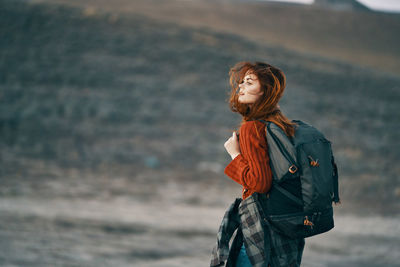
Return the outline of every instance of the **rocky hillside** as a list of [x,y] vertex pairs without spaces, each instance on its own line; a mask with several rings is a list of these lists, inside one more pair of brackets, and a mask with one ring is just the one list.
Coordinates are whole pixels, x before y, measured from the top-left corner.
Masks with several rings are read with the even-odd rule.
[[304,120],[320,128],[332,142],[339,166],[343,197],[352,203],[363,203],[370,200],[378,208],[388,208],[399,204],[400,188],[398,180],[399,166],[393,164],[400,156],[397,134],[399,130],[398,104],[400,99],[399,77],[337,61],[297,53],[274,46],[252,42],[231,34],[218,33],[205,29],[195,29],[171,23],[159,23],[142,16],[130,16],[61,6],[2,0],[0,14],[0,73],[1,111],[0,116],[1,164],[1,194],[18,194],[21,180],[57,176],[46,171],[46,166],[97,171],[111,170],[130,174],[133,180],[141,170],[150,169],[157,171],[161,178],[164,171],[181,172],[194,179],[222,179],[224,166],[230,161],[222,145],[239,122],[239,117],[230,111],[226,102],[229,88],[227,78],[229,67],[239,60],[262,60],[279,66],[288,75],[288,85],[280,106],[289,117]]
[[370,9],[366,6],[359,2],[355,0],[314,0],[314,5],[323,7],[330,8],[337,10],[346,10],[365,11],[369,11]]

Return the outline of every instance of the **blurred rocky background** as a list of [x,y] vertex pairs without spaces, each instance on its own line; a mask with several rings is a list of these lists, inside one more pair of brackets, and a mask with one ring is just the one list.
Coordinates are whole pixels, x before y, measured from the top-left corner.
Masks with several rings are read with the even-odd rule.
[[287,74],[288,85],[279,106],[289,118],[306,121],[321,130],[332,143],[339,170],[342,205],[335,207],[335,228],[326,234],[306,239],[303,266],[396,266],[400,260],[400,169],[399,114],[400,94],[400,14],[374,11],[356,1],[316,1],[311,5],[253,1],[159,0],[64,0],[42,1],[0,0],[0,266],[208,266],[211,252],[224,211],[233,200],[241,195],[241,187],[222,173],[230,158],[223,145],[240,123],[240,116],[230,111],[227,102],[229,92],[228,71],[238,60],[264,61],[279,67]]

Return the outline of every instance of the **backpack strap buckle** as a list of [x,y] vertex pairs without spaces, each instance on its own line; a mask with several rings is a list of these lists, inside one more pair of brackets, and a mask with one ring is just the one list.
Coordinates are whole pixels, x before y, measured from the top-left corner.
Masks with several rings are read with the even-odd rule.
[[296,172],[297,172],[298,169],[294,164],[289,167],[289,172],[293,174]]

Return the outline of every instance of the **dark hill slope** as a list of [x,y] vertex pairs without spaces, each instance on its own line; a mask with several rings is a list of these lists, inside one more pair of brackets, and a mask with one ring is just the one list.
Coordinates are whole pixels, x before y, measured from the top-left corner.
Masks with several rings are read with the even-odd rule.
[[[329,8],[319,5],[304,5],[270,1],[197,0],[193,1],[171,0],[45,0],[34,0],[39,2],[58,3],[85,8],[89,11],[103,10],[117,14],[123,13],[133,17],[144,15],[160,22],[172,22],[183,25],[199,28],[207,28],[217,32],[230,33],[261,43],[283,47],[299,52],[332,58],[371,68],[375,71],[383,71],[400,74],[400,15],[380,12],[368,12],[355,8],[351,9]],[[329,1],[331,7],[333,2],[350,2],[345,0]]]
[[359,2],[355,0],[314,0],[314,1],[313,5],[318,6],[335,9],[338,10],[346,10],[365,11],[370,11],[370,9],[366,6]]
[[369,206],[389,209],[399,204],[400,186],[398,180],[399,166],[394,164],[400,157],[398,137],[399,127],[398,105],[400,98],[399,77],[381,75],[343,63],[295,53],[276,47],[258,45],[238,36],[156,22],[140,16],[133,17],[48,5],[31,5],[18,1],[0,0],[0,102],[1,178],[0,195],[19,194],[21,185],[30,181],[57,177],[57,173],[48,173],[49,166],[78,170],[90,169],[94,173],[112,169],[112,175],[128,175],[135,180],[142,171],[153,167],[162,181],[165,170],[176,171],[177,178],[183,172],[188,173],[187,179],[219,180],[229,183],[227,178],[223,178],[223,167],[230,161],[223,145],[240,118],[229,111],[226,101],[228,89],[227,78],[229,67],[239,60],[265,60],[282,68],[288,76],[288,85],[280,106],[289,117],[304,120],[318,127],[332,140],[340,171],[343,197],[347,203],[365,203],[371,201]]

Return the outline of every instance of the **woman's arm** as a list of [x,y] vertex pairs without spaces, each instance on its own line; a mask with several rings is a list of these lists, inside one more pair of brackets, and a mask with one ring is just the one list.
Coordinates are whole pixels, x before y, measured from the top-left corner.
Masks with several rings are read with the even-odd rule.
[[265,124],[258,121],[248,121],[241,126],[240,131],[240,152],[225,168],[224,173],[236,182],[242,185],[243,187],[256,192],[265,193],[271,188],[272,178],[272,173],[269,164],[269,159],[265,135]]

